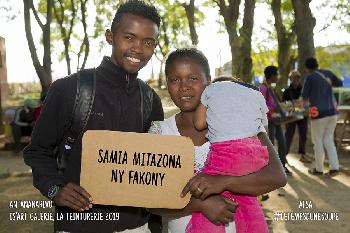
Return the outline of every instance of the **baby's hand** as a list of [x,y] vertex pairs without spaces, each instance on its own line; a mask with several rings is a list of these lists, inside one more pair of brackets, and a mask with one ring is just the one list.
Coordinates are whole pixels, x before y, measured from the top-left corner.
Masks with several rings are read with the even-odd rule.
[[213,194],[219,194],[226,190],[226,186],[225,184],[227,179],[224,179],[228,177],[222,176],[214,176],[208,175],[201,173],[198,174],[191,178],[184,188],[181,193],[181,197],[184,197],[189,192],[196,198],[203,200],[204,200],[209,196]]

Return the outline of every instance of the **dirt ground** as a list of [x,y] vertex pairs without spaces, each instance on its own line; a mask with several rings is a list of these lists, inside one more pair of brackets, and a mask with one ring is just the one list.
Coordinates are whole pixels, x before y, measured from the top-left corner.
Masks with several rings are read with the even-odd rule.
[[[38,200],[47,200],[32,186],[32,177],[25,176],[27,177],[12,177],[4,178],[0,179],[0,233],[48,233],[53,231],[53,221],[33,221],[29,220],[31,213],[33,218],[35,213],[41,213],[52,212],[54,208],[22,208],[18,201],[17,204],[17,209],[15,205],[15,201]],[[26,220],[17,219],[20,215],[15,214],[20,213],[26,214]],[[16,219],[13,220],[10,220],[10,213],[12,213],[11,217]]]
[[[287,232],[292,233],[315,232],[326,233],[350,233],[350,225],[349,221],[350,217],[350,176],[343,173],[337,176],[332,178],[315,176],[308,174],[306,166],[298,160],[298,155],[289,155],[290,170],[293,172],[293,176],[288,177],[288,184],[283,188],[270,193],[270,197],[263,205],[266,214],[270,220],[271,227],[275,233],[283,233]],[[318,221],[316,217],[301,220],[296,220],[295,214],[300,213],[312,213],[319,212],[321,217],[335,218],[329,221],[323,220]],[[294,214],[294,222],[291,215]],[[280,213],[283,213],[282,217]],[[289,219],[284,219],[289,217]]]
[[[350,178],[349,173],[342,173],[336,177],[330,178],[314,176],[309,175],[307,170],[310,165],[299,162],[299,157],[295,154],[289,154],[288,158],[290,169],[294,175],[288,177],[288,184],[283,188],[270,193],[270,199],[262,203],[272,233],[282,233],[286,232],[291,233],[318,232],[323,233],[346,233],[350,232]],[[52,232],[53,221],[33,221],[29,219],[30,213],[49,212],[54,210],[40,208],[26,209],[19,207],[15,208],[14,204],[19,200],[45,200],[37,190],[32,185],[32,178],[28,176],[23,177],[16,177],[0,178],[0,233],[45,233]],[[309,220],[292,220],[299,214],[305,213],[303,217],[307,217],[310,212],[319,212],[319,217],[338,217],[338,220],[325,220],[321,221]],[[167,91],[160,91],[162,101],[168,116],[177,111],[171,104],[170,98],[166,95]],[[10,220],[10,217],[21,217],[14,212],[27,213],[27,220]],[[309,140],[307,146],[309,153],[312,154],[312,146]],[[345,155],[350,157],[350,153]],[[289,219],[280,219],[289,217]]]

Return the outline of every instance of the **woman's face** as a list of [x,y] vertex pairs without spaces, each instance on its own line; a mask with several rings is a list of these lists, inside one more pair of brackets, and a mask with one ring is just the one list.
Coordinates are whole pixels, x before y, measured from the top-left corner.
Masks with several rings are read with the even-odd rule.
[[168,69],[167,82],[168,90],[172,100],[179,109],[183,112],[188,112],[195,111],[198,106],[200,102],[200,98],[203,91],[210,81],[210,77],[206,77],[205,73],[202,67],[193,58],[179,58],[175,59]]
[[294,87],[298,87],[300,85],[300,81],[301,77],[297,75],[295,75],[291,77],[291,80],[292,84]]

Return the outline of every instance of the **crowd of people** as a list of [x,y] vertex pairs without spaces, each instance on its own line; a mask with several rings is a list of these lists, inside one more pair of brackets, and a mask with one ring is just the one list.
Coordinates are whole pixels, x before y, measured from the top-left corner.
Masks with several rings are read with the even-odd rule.
[[[266,100],[266,103],[269,109],[268,116],[269,121],[268,126],[269,137],[273,144],[275,139],[277,140],[278,152],[281,162],[285,170],[286,174],[292,174],[286,166],[288,164],[287,155],[290,151],[292,141],[296,127],[298,127],[299,139],[298,153],[300,154],[300,162],[311,163],[310,159],[306,154],[306,145],[308,129],[308,122],[310,117],[311,132],[312,142],[314,146],[315,160],[315,167],[309,170],[309,173],[315,175],[324,175],[324,169],[325,147],[330,163],[330,170],[325,174],[333,176],[339,173],[339,164],[337,152],[334,141],[334,134],[336,126],[338,113],[336,100],[332,88],[342,86],[342,82],[331,70],[319,69],[317,58],[309,57],[304,64],[307,71],[307,76],[303,85],[301,82],[301,74],[297,71],[292,71],[289,76],[291,82],[289,87],[285,89],[281,100],[274,90],[271,84],[276,83],[278,79],[278,68],[275,66],[269,66],[264,69],[265,79],[263,83],[259,88]],[[280,105],[281,101],[292,101],[292,103],[298,101],[301,97],[303,100],[303,106],[307,112],[303,118],[284,124],[279,120],[287,115]]]
[[[70,221],[66,219],[55,219],[54,232],[89,232],[110,233],[114,232],[135,233],[162,233],[162,224],[160,216],[165,216],[168,222],[168,232],[174,233],[193,232],[268,232],[268,228],[258,201],[255,197],[284,186],[287,182],[286,173],[290,174],[286,158],[296,126],[298,126],[300,137],[299,151],[302,160],[306,162],[305,144],[308,119],[288,124],[285,132],[282,124],[276,123],[275,118],[284,116],[279,99],[272,86],[278,80],[278,69],[274,66],[266,66],[264,83],[259,88],[232,80],[223,80],[212,83],[208,61],[201,51],[194,48],[179,49],[171,53],[166,60],[165,71],[168,90],[171,98],[180,112],[165,120],[160,98],[150,87],[142,88],[137,74],[150,60],[157,44],[161,19],[155,7],[133,0],[123,4],[118,8],[110,28],[105,33],[107,43],[112,47],[110,57],[103,57],[101,64],[95,69],[96,79],[94,98],[90,115],[84,130],[108,130],[130,132],[147,132],[168,135],[188,136],[195,146],[195,175],[182,190],[182,196],[189,192],[192,194],[189,204],[183,209],[175,210],[112,206],[94,204],[91,195],[80,184],[82,141],[80,136],[72,146],[64,170],[59,170],[57,166],[56,150],[66,133],[66,129],[72,118],[73,107],[76,100],[77,74],[56,81],[51,86],[32,134],[32,140],[23,153],[25,163],[32,167],[34,185],[45,196],[54,201],[57,214],[65,214],[82,212],[95,213],[119,213],[119,221]],[[341,82],[331,72],[318,69],[317,60],[311,57],[305,64],[310,72],[302,89],[298,72],[291,73],[292,84],[283,95],[283,100],[294,99],[302,96],[310,110],[312,140],[315,146],[316,167],[309,172],[316,175],[323,173],[324,145],[332,161],[329,173],[336,174],[339,166],[331,135],[336,119],[336,108],[333,103],[331,85],[340,86]],[[150,97],[150,101],[144,109],[143,99]],[[278,145],[278,154],[273,147],[274,138]]]

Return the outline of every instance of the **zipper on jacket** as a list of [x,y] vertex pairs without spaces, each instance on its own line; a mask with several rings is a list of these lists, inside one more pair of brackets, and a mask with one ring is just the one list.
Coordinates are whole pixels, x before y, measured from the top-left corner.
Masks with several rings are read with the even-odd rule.
[[140,83],[141,81],[138,82],[140,94],[140,104],[141,120],[142,128],[143,132],[145,130],[144,125],[144,95],[143,91],[141,87],[141,83]]
[[130,82],[129,74],[127,72],[126,77],[126,89],[129,90],[129,86]]

